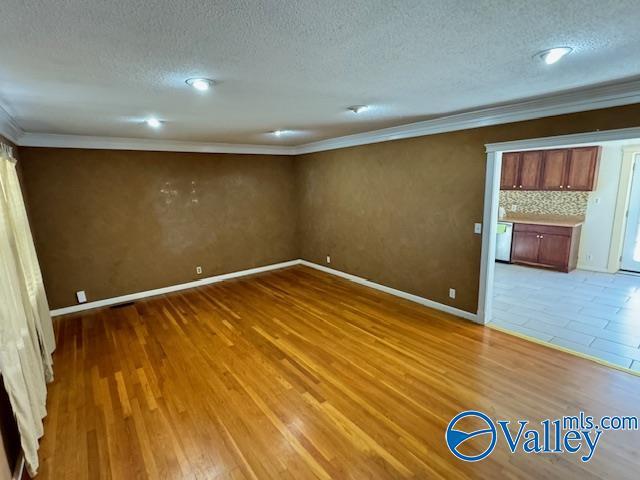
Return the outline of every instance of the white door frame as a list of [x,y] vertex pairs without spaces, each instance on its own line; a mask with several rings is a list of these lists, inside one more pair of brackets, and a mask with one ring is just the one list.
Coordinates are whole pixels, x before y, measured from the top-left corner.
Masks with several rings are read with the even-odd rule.
[[485,325],[492,317],[493,286],[495,270],[495,250],[499,202],[499,190],[502,164],[501,160],[503,152],[554,148],[558,146],[577,145],[610,141],[629,140],[640,138],[640,127],[601,131],[505,142],[486,144],[486,170],[481,261],[477,322]]
[[634,259],[628,259],[629,252],[625,250],[628,248],[627,242],[631,241],[629,220],[631,220],[636,229],[634,233],[636,237],[640,234],[637,230],[640,226],[640,205],[636,204],[631,204],[632,194],[638,193],[636,189],[640,189],[640,170],[638,170],[637,164],[640,160],[640,154],[634,153],[632,156],[630,180],[630,186],[626,204],[625,215],[627,221],[625,222],[623,238],[622,242],[623,246],[621,254],[621,268],[627,270],[637,271],[637,264],[633,269],[624,263],[630,261],[636,264],[639,263]]

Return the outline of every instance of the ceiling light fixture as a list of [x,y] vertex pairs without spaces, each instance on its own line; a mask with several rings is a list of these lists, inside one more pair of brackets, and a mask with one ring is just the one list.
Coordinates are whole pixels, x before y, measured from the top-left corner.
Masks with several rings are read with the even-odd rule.
[[289,130],[275,130],[271,133],[274,135],[278,137],[279,137],[290,132]]
[[369,106],[365,105],[354,105],[349,107],[348,106],[348,110],[356,114],[358,114],[365,111],[369,109]]
[[199,91],[207,91],[213,86],[214,82],[212,79],[204,78],[190,78],[185,81],[186,84]]
[[154,128],[159,128],[162,124],[161,120],[160,120],[156,118],[153,117],[149,118],[145,121],[148,126]]
[[543,60],[548,66],[554,64],[573,51],[572,47],[568,47],[555,47],[538,53],[536,56]]

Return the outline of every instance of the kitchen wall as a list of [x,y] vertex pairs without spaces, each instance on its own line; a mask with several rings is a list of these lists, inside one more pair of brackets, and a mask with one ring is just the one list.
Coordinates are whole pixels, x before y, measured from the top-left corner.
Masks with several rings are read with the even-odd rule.
[[[314,153],[299,157],[296,163],[300,209],[298,218],[302,258],[324,265],[327,254],[331,256],[331,267],[395,288],[474,313],[477,309],[481,245],[481,237],[473,234],[473,223],[482,221],[486,155],[484,145],[488,143],[636,126],[640,126],[640,104],[552,117],[535,120]],[[457,299],[449,299],[449,287],[457,288]]]
[[622,166],[623,150],[623,142],[611,142],[602,145],[602,151],[597,180],[597,187],[589,196],[586,213],[585,222],[582,229],[578,268],[586,270],[599,271],[608,271],[609,254],[612,244],[612,238],[614,219]]
[[587,209],[590,192],[566,192],[544,191],[505,191],[500,191],[499,198],[500,206],[505,208],[507,213],[514,212],[526,214],[549,215],[585,216]]
[[[20,163],[38,255],[51,309],[77,304],[74,292],[85,289],[89,302],[101,299],[188,282],[199,278],[282,262],[299,258],[295,229],[296,208],[293,157],[284,156],[246,155],[40,148],[20,148]],[[196,266],[203,266],[203,275],[196,275]]]

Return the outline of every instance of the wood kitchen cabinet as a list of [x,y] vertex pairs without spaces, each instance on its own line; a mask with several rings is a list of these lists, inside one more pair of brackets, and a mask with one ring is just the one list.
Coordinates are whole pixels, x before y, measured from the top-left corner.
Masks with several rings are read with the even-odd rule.
[[601,151],[601,147],[583,147],[581,148],[572,148],[567,168],[566,179],[566,189],[574,191],[593,191],[596,187],[597,172]]
[[541,180],[541,190],[563,190],[566,180],[566,174],[570,152],[568,149],[562,149],[560,150],[549,150],[544,152],[544,159]]
[[581,226],[579,225],[571,227],[515,223],[512,248],[511,262],[550,268],[566,272],[574,270],[577,265]]
[[525,152],[511,152],[503,154],[502,164],[501,185],[501,190],[537,190],[539,186],[543,163],[543,151],[527,151]]
[[554,191],[593,191],[596,187],[597,171],[602,147],[594,146],[540,151],[513,152],[503,153],[503,159],[501,181],[501,190]]
[[504,153],[502,157],[501,190],[516,190],[518,186],[521,152],[513,152],[511,153]]
[[535,190],[539,189],[542,168],[543,166],[543,151],[527,151],[522,153],[520,160],[520,174],[518,188],[524,190]]

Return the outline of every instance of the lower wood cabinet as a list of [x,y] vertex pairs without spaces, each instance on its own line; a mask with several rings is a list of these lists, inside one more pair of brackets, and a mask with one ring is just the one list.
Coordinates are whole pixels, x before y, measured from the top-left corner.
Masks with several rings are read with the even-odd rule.
[[581,226],[571,227],[563,227],[515,223],[512,250],[512,263],[518,263],[550,268],[566,272],[574,270],[577,265]]

